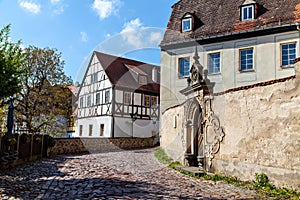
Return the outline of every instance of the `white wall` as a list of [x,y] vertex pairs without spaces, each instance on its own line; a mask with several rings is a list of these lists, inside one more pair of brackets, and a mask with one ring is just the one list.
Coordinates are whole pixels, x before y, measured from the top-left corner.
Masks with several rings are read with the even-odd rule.
[[158,133],[159,129],[159,122],[154,123],[152,120],[144,120],[138,119],[133,122],[131,118],[122,118],[116,117],[114,123],[115,127],[114,129],[115,137],[138,137],[145,138],[154,136],[154,133]]
[[[83,118],[77,120],[76,130],[73,136],[76,137],[101,137],[100,134],[100,128],[101,124],[104,124],[104,136],[102,137],[111,137],[111,129],[112,117],[107,116],[103,116],[101,117]],[[89,125],[93,125],[93,132],[92,136],[89,136]],[[83,132],[82,136],[79,136],[80,126],[81,124],[83,127]]]

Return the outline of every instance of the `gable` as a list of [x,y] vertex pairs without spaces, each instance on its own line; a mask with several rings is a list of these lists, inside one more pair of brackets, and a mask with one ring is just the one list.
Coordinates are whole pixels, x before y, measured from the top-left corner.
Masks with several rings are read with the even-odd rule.
[[[126,88],[132,90],[136,90],[142,92],[146,92],[155,93],[159,94],[159,80],[156,82],[152,80],[152,70],[155,68],[158,74],[160,71],[159,67],[154,65],[148,64],[138,61],[115,56],[94,51],[85,74],[82,85],[80,91],[85,85],[89,85],[93,79],[91,74],[98,72],[104,73],[111,86],[122,88]],[[146,77],[147,81],[143,83],[139,82],[141,76]],[[99,82],[102,77],[98,73],[97,78]]]
[[94,91],[101,88],[107,87],[111,87],[113,85],[112,84],[108,78],[104,68],[103,67],[95,53],[93,53],[88,64],[84,77],[79,90],[78,93],[79,96],[83,94],[91,93],[92,89]]

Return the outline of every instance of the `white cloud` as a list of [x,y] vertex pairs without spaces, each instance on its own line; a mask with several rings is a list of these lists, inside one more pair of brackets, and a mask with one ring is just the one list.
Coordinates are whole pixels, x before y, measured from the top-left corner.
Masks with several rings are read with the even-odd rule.
[[122,31],[120,33],[125,41],[136,48],[139,48],[143,46],[143,41],[142,34],[138,31],[143,28],[142,24],[139,18],[134,19],[136,20],[131,20],[130,22],[126,22],[123,27]]
[[88,36],[86,32],[80,32],[81,36],[81,40],[84,42],[87,42],[88,40]]
[[62,13],[64,12],[64,8],[66,8],[62,5],[63,6],[60,6],[56,8],[51,12],[55,15],[63,14]]
[[26,10],[34,14],[39,14],[41,9],[41,6],[38,4],[32,2],[26,1],[19,1],[19,3],[20,7],[21,7]]
[[50,0],[51,4],[56,4],[60,2],[62,0]]
[[160,42],[162,38],[162,33],[160,32],[151,32],[150,37],[150,42]]
[[108,33],[104,36],[107,38],[110,38],[111,36],[112,35]]
[[52,13],[52,15],[58,15],[62,14],[65,10],[65,7],[69,6],[62,1],[64,0],[50,0],[51,5],[50,9]]
[[123,27],[124,27],[122,31],[121,30],[121,34],[127,32],[137,30],[141,28],[142,28],[142,24],[139,18],[134,19],[136,20],[131,20],[130,22],[126,22]]
[[92,7],[97,13],[99,17],[101,20],[106,18],[113,14],[116,14],[118,12],[119,8],[121,5],[121,1],[117,0],[94,0]]

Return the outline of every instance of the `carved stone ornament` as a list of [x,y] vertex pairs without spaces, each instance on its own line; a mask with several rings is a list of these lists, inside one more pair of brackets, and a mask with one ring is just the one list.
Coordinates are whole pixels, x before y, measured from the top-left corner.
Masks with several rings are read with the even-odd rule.
[[220,143],[222,142],[223,138],[225,135],[223,128],[220,124],[219,118],[216,116],[212,110],[211,105],[211,99],[207,99],[205,103],[207,107],[206,111],[206,115],[204,120],[205,124],[204,134],[205,144],[205,155],[208,160],[208,167],[211,167],[212,163],[212,159],[213,159],[215,154],[219,151],[220,147]]
[[194,62],[190,70],[190,78],[192,82],[192,84],[198,83],[202,81],[203,66],[200,64],[199,59],[200,57],[198,55],[197,47],[195,47],[195,53],[193,57],[194,61]]
[[198,78],[198,71],[196,67],[194,66],[196,65],[193,65],[190,71],[191,75],[190,77],[191,77],[192,82],[197,82]]

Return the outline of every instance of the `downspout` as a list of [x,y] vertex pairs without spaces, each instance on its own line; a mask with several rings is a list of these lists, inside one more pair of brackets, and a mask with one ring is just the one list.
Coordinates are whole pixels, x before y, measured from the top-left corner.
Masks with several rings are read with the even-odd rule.
[[114,116],[115,106],[115,85],[113,85],[112,90],[112,103],[111,101],[112,107],[112,112],[111,110],[112,116],[111,131],[111,137],[113,138],[115,137],[114,130],[115,120]]

